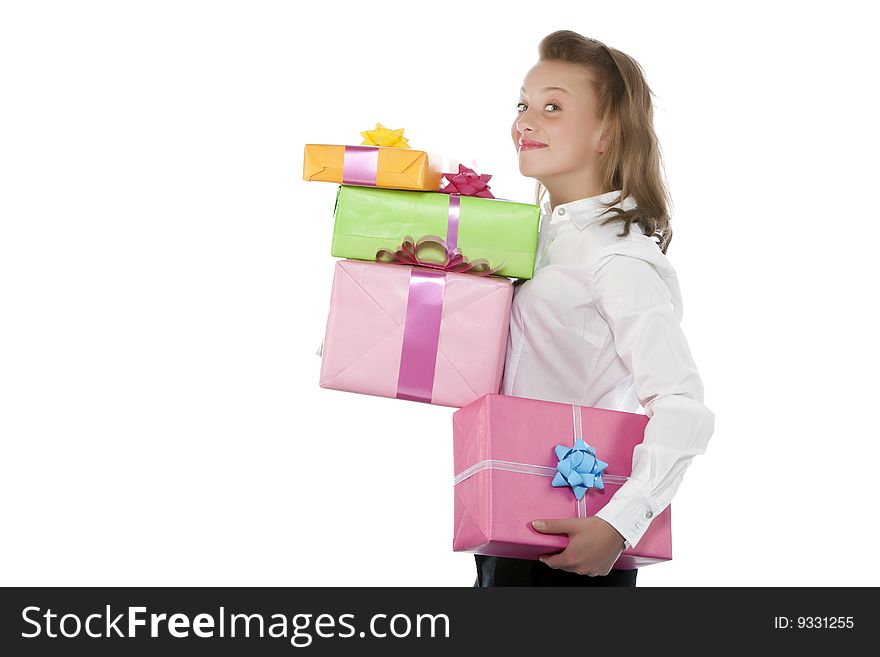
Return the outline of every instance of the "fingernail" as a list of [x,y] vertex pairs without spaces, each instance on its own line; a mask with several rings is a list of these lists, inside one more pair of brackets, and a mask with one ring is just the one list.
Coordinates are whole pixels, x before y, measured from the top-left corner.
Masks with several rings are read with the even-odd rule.
[[545,523],[539,520],[537,520],[532,523],[535,528],[540,529],[544,529],[545,527]]

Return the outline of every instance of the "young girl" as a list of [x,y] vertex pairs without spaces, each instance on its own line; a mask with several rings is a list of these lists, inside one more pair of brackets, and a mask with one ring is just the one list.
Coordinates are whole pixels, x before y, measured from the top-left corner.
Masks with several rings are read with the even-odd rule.
[[637,62],[627,55],[569,30],[550,33],[539,45],[539,61],[525,76],[512,132],[522,174],[537,179],[536,204],[549,191],[550,201],[544,202],[534,278],[516,284],[502,394],[632,412],[642,406],[649,418],[643,443],[634,449],[631,476],[596,515],[585,518],[534,518],[535,531],[569,535],[566,550],[535,561],[476,555],[477,586],[636,586],[637,571],[611,568],[623,550],[636,545],[656,516],[670,503],[693,456],[703,453],[714,430],[714,413],[703,404],[703,385],[681,327],[682,301],[675,271],[665,255],[672,236],[667,208],[668,193],[661,178],[660,150],[653,127],[652,93]]

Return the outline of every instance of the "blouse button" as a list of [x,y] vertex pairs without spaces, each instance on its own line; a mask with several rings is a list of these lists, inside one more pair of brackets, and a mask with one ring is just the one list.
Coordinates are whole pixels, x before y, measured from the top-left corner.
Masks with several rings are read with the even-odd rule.
[[558,211],[559,215],[563,215],[565,214],[565,210],[564,208],[560,208]]
[[649,511],[646,512],[645,517],[649,519],[652,518],[653,514],[653,512],[649,510]]

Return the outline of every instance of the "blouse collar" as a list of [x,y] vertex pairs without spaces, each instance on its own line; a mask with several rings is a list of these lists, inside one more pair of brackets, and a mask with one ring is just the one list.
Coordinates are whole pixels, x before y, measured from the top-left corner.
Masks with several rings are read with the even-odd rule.
[[[615,216],[615,213],[608,212],[606,208],[601,204],[608,203],[616,199],[620,194],[622,190],[614,190],[609,192],[557,205],[552,212],[553,217],[564,221],[567,216],[581,230],[587,225],[601,219],[605,219]],[[620,207],[626,211],[634,208],[638,205],[632,195],[624,199],[622,204],[617,204],[611,207]],[[551,215],[550,207],[551,203],[548,199],[542,203],[542,215],[547,216]]]

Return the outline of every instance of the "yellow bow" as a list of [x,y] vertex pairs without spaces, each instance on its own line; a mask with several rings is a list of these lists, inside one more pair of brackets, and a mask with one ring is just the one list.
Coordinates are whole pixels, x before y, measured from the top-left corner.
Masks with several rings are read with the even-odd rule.
[[411,148],[407,139],[403,137],[404,129],[392,130],[383,127],[381,123],[377,123],[375,129],[366,131],[360,133],[366,140],[360,145],[384,146],[398,148]]

